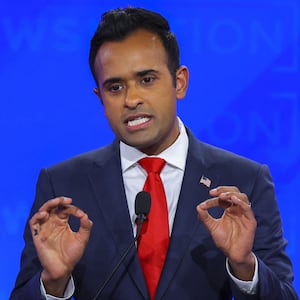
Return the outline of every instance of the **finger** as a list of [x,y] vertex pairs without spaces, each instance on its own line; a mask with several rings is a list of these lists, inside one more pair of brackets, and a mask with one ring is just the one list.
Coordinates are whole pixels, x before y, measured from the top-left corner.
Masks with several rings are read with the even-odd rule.
[[240,207],[245,214],[249,214],[253,215],[253,213],[251,207],[251,203],[244,201],[236,196],[234,194],[231,198],[231,200],[233,204],[234,205]]
[[232,205],[232,201],[230,201],[230,197],[228,200],[227,198],[221,199],[219,197],[216,197],[209,199],[205,201],[200,204],[199,205],[201,209],[207,210],[214,207],[221,207],[224,209]]
[[33,215],[29,222],[29,223],[33,237],[36,237],[40,232],[42,228],[43,224],[44,224],[48,221],[50,217],[57,208],[63,205],[67,205],[72,202],[72,198],[62,197],[58,197],[53,199],[49,200],[42,205],[38,212]]
[[51,211],[51,213],[56,215],[61,219],[68,219],[70,215],[72,215],[76,216],[76,211],[79,209],[76,206],[72,205],[60,205]]
[[30,219],[29,223],[32,225],[39,224],[43,223],[47,221],[49,217],[49,213],[45,211],[38,211],[38,212],[34,214],[32,218]]
[[222,193],[219,195],[219,199],[225,201],[227,201],[234,204],[234,202],[232,200],[233,197],[235,197],[239,199],[248,205],[249,205],[250,201],[249,203],[248,196],[244,193],[237,192],[239,193],[233,192],[225,192],[227,193]]
[[[249,208],[249,204],[251,206],[249,203],[248,198],[245,194],[241,193],[237,193],[225,192],[227,193],[222,193],[217,197],[212,198],[205,201],[200,204],[202,208],[207,210],[214,207],[220,207],[224,209],[224,210],[229,208],[233,206],[239,205],[240,207],[240,202],[238,201],[242,201],[245,205],[244,208]],[[232,200],[234,197],[235,201]]]
[[80,222],[80,227],[84,230],[90,230],[92,226],[92,221],[90,220],[89,219],[87,214],[77,207],[73,205],[67,205],[69,206],[58,207],[57,211],[60,216],[63,217],[68,217],[71,215],[75,217],[79,218]]
[[214,198],[209,199],[199,204],[200,208],[203,209],[207,210],[213,207],[219,206],[219,199],[218,197],[214,197]]
[[40,211],[46,211],[50,212],[51,210],[55,209],[59,206],[66,206],[71,204],[72,203],[72,199],[67,197],[59,197],[49,200],[42,205],[39,210]]
[[238,188],[235,186],[220,186],[215,188],[209,191],[210,195],[215,196],[217,196],[221,194],[222,193],[233,192],[237,193],[240,192]]
[[256,222],[254,214],[251,208],[251,204],[246,202],[235,196],[232,196],[231,201],[232,201],[232,205],[226,209],[226,213],[230,214],[233,216],[238,216],[241,221],[243,217],[247,222],[251,222],[248,224],[256,224]]
[[29,223],[32,234],[34,237],[37,236],[40,231],[41,225],[47,221],[49,217],[49,213],[42,211],[43,212],[38,212],[30,219]]

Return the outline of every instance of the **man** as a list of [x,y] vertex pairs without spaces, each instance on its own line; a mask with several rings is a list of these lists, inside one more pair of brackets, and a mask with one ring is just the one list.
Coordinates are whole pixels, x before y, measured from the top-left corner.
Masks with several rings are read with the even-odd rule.
[[[25,231],[25,247],[23,251],[21,267],[11,299],[69,299],[73,295],[75,299],[93,300],[101,289],[99,299],[190,299],[221,300],[230,299],[298,299],[292,286],[293,276],[291,263],[285,251],[286,242],[283,238],[280,217],[274,194],[273,184],[267,167],[198,141],[177,116],[176,101],[185,97],[188,83],[188,68],[179,64],[179,52],[176,39],[170,31],[167,21],[160,15],[143,9],[125,8],[110,11],[103,15],[101,22],[91,42],[90,65],[97,86],[94,90],[104,107],[106,117],[117,138],[111,145],[76,157],[41,171],[30,219]],[[167,210],[167,252],[162,261],[163,266],[154,284],[149,283],[140,249],[147,232],[152,227],[152,208],[156,203],[152,203],[147,226],[136,246],[128,254],[109,282],[102,290],[101,286],[134,238],[135,226],[134,200],[137,193],[142,190],[147,176],[141,161],[145,157],[158,157],[166,161],[160,174],[164,186]],[[151,259],[161,249],[159,245],[147,259]],[[166,229],[160,227],[154,235]]]

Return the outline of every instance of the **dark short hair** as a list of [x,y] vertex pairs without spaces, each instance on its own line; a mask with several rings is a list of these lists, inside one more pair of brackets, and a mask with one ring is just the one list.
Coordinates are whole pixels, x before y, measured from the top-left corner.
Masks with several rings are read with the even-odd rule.
[[176,83],[176,72],[179,67],[179,47],[175,35],[170,31],[170,27],[168,21],[164,17],[157,13],[141,8],[127,7],[123,9],[119,8],[111,10],[103,14],[100,22],[94,35],[91,40],[89,58],[89,63],[92,74],[97,84],[97,79],[95,73],[95,58],[99,49],[104,42],[113,41],[121,41],[127,37],[130,34],[139,29],[146,29],[158,35],[167,54],[168,60],[167,64],[175,85]]

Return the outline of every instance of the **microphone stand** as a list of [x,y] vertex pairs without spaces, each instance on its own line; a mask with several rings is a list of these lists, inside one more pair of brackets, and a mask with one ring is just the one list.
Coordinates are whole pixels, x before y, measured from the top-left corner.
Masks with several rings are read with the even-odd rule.
[[136,219],[137,229],[136,235],[133,240],[124,253],[117,264],[106,279],[97,293],[93,298],[92,300],[96,300],[100,295],[120,266],[123,261],[138,239],[140,235],[143,223],[147,220],[147,218],[145,214],[139,214]]

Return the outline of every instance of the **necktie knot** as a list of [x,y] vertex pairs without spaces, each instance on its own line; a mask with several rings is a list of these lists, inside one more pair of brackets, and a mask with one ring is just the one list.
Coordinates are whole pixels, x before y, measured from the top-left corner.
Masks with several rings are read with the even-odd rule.
[[156,157],[146,157],[140,160],[139,159],[139,164],[145,169],[148,174],[151,173],[155,173],[159,174],[166,163],[166,162],[164,159]]

